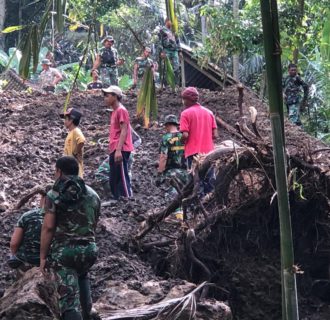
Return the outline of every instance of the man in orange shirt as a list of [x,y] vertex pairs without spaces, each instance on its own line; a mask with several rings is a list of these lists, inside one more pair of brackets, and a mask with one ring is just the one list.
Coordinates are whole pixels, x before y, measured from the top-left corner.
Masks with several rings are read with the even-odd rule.
[[80,121],[82,114],[78,110],[74,108],[70,108],[63,114],[61,116],[64,120],[64,125],[69,131],[65,141],[64,152],[64,156],[71,156],[75,157],[78,162],[79,166],[79,177],[83,178],[83,151],[84,145],[86,140],[82,132],[79,127]]

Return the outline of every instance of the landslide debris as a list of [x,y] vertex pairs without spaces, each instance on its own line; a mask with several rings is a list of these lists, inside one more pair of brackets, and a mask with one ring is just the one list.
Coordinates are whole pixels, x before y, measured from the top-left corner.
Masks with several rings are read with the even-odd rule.
[[[104,105],[102,94],[73,93],[70,106],[80,109],[83,113],[81,128],[87,139],[84,162],[86,182],[97,190],[105,204],[97,231],[97,239],[100,249],[100,257],[91,272],[93,291],[93,299],[101,304],[103,298],[116,283],[123,283],[125,290],[135,290],[144,296],[145,284],[153,281],[162,287],[160,296],[151,302],[159,301],[167,295],[171,288],[185,280],[198,283],[204,279],[199,269],[193,268],[185,258],[185,251],[180,247],[176,250],[171,246],[140,251],[132,241],[132,236],[136,233],[141,221],[165,206],[164,187],[156,187],[154,181],[159,142],[163,131],[162,122],[167,114],[179,114],[182,109],[180,95],[167,90],[158,94],[159,112],[159,125],[147,130],[143,129],[135,118],[136,94],[130,91],[123,102],[130,112],[133,125],[142,138],[143,144],[135,153],[132,174],[134,198],[129,200],[109,201],[109,197],[95,177],[95,172],[99,165],[107,156],[108,129],[110,113]],[[205,235],[196,243],[195,252],[202,255],[197,257],[208,266],[212,274],[211,281],[221,288],[209,289],[209,296],[221,300],[228,300],[236,319],[279,319],[280,307],[280,271],[278,240],[278,223],[275,210],[266,197],[257,202],[249,190],[241,189],[250,173],[246,171],[242,178],[230,185],[231,203],[238,203],[245,193],[245,200],[251,198],[250,207],[248,202],[216,220]],[[42,183],[49,183],[53,181],[55,161],[62,153],[66,132],[58,115],[62,112],[65,96],[46,95],[11,92],[2,92],[0,98],[0,179],[2,183],[0,191],[1,230],[0,247],[1,264],[0,268],[0,292],[4,291],[13,281],[13,275],[4,263],[8,254],[10,234],[21,212],[14,211],[13,207],[30,189]],[[319,228],[302,228],[303,223],[310,223],[320,218],[327,224],[327,213],[321,212],[330,207],[325,201],[328,190],[317,185],[317,181],[303,181],[308,202],[295,198],[294,221],[301,230],[297,235],[297,256],[305,274],[298,278],[301,302],[301,312],[309,319],[328,319],[325,315],[329,307],[310,294],[311,282],[323,275],[326,262],[320,263],[319,272],[312,262],[318,257],[313,249],[322,242],[324,252],[329,242],[328,234],[320,234],[319,242],[315,242],[315,235]],[[327,146],[305,134],[301,129],[286,122],[286,141],[289,154],[321,170],[315,173],[316,180],[321,172],[325,177],[329,177],[329,152],[325,150]],[[201,91],[201,103],[212,110],[228,124],[234,127],[240,116],[237,106],[237,91],[235,87],[229,87],[220,92]],[[254,106],[258,112],[257,126],[265,142],[270,142],[270,124],[265,106],[247,89],[244,98],[244,108],[246,115],[248,106]],[[147,242],[158,242],[180,233],[180,224],[173,222],[165,222],[147,236]],[[219,142],[230,139],[242,142],[230,132],[220,128]],[[221,209],[219,204],[213,203],[206,209],[212,214]],[[301,242],[305,230],[310,233],[305,242]],[[319,310],[318,318],[314,317],[315,309]],[[304,220],[299,214],[299,210],[305,213]],[[324,197],[318,196],[322,191]]]

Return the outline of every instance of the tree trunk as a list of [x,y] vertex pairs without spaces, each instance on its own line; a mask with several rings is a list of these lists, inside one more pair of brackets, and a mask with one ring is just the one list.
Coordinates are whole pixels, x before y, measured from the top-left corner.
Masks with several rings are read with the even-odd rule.
[[[233,55],[233,78],[237,81],[239,81],[239,54],[237,53]],[[239,15],[239,0],[233,0],[233,17],[237,19]]]
[[[3,30],[4,28],[5,21],[6,9],[6,0],[0,0],[0,30]],[[0,48],[3,49],[4,49],[4,39],[5,35],[1,33],[0,34]]]

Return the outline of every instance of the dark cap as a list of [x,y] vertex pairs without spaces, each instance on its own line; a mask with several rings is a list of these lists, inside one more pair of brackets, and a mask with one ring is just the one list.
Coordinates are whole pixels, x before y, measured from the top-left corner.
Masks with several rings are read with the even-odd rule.
[[169,114],[171,115],[167,115],[165,118],[165,120],[164,124],[167,125],[165,124],[170,124],[170,123],[172,124],[179,125],[179,124],[178,120],[176,116],[172,114]]
[[79,120],[81,118],[82,114],[77,109],[73,108],[69,108],[67,111],[60,115],[61,118],[66,118],[64,117],[69,116],[71,120],[72,119],[76,119]]

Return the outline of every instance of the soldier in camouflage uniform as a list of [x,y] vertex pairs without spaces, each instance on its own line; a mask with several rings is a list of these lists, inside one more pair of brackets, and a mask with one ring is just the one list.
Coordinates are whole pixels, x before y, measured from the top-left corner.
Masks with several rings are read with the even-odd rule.
[[165,59],[166,55],[168,57],[172,65],[175,76],[177,86],[180,82],[180,67],[179,54],[181,58],[181,51],[179,39],[172,31],[172,24],[170,19],[166,18],[165,22],[165,26],[161,28],[158,34],[158,51],[161,59]]
[[123,59],[118,58],[118,54],[117,50],[113,47],[114,41],[113,36],[107,36],[103,41],[103,47],[97,55],[93,67],[92,72],[100,67],[100,75],[103,86],[107,87],[111,85],[118,85],[118,66],[124,63]]
[[[162,141],[160,147],[160,154],[159,158],[158,173],[161,179],[159,180],[164,180],[168,182],[173,178],[180,184],[183,186],[189,181],[189,177],[188,173],[185,168],[184,149],[184,145],[181,140],[182,136],[182,133],[178,131],[178,127],[179,123],[177,117],[174,115],[168,115],[165,119],[165,123],[166,133],[162,137]],[[173,199],[177,194],[176,190],[172,185],[168,190],[165,196],[168,200]],[[183,219],[181,207],[175,213],[178,219]]]
[[59,303],[62,320],[73,320],[90,319],[92,304],[88,272],[97,259],[98,250],[95,240],[95,230],[100,212],[100,199],[93,189],[87,186],[84,182],[78,175],[78,164],[75,158],[66,156],[57,160],[56,165],[56,181],[51,191],[47,193],[45,208],[45,215],[41,235],[40,260],[40,268],[45,273],[46,261],[47,255],[57,275],[57,284],[59,296]]
[[135,60],[133,74],[133,87],[137,87],[139,89],[141,86],[143,78],[146,68],[154,68],[154,64],[152,59],[149,57],[152,50],[148,47],[146,47],[143,52],[143,54],[141,57],[137,57]]
[[[288,68],[289,75],[283,80],[283,86],[284,100],[286,104],[288,113],[288,117],[291,122],[297,125],[301,125],[300,116],[300,112],[303,111],[306,105],[308,97],[308,86],[301,78],[297,72],[297,66],[294,64],[290,64]],[[304,94],[301,102],[301,89],[303,89]]]
[[24,213],[18,220],[11,238],[10,244],[11,256],[7,262],[10,267],[17,270],[18,276],[19,276],[29,269],[40,264],[40,241],[41,227],[43,222],[44,208],[43,210],[46,193],[41,193],[40,207],[36,208]]

